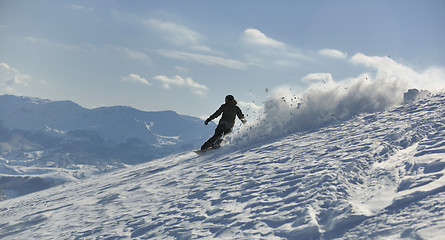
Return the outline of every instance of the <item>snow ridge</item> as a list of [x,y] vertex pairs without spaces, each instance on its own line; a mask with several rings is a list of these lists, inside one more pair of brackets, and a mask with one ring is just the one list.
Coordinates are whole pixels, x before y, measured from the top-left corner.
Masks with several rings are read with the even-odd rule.
[[445,231],[445,143],[445,94],[439,94],[426,99],[370,114],[361,114],[349,120],[311,131],[295,132],[268,142],[258,142],[249,146],[228,146],[201,156],[191,153],[178,154],[96,177],[0,202],[0,238],[17,239],[67,239],[97,238],[104,239],[137,238],[142,239],[348,239],[440,239]]

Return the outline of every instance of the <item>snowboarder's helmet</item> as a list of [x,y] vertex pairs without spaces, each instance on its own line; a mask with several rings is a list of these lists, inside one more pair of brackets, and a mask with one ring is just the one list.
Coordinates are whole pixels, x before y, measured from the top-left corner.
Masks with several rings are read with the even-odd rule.
[[226,102],[235,100],[233,96],[231,95],[227,95],[225,98],[225,100]]

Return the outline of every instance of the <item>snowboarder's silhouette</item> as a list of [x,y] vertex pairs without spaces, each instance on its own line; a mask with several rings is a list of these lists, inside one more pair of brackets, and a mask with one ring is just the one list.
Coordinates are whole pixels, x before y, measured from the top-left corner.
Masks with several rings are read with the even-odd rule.
[[205,120],[205,125],[222,114],[222,116],[216,129],[215,130],[215,134],[206,142],[202,145],[201,150],[206,150],[212,148],[218,148],[222,140],[222,136],[227,134],[231,132],[234,125],[236,116],[244,123],[247,123],[241,109],[237,106],[237,102],[232,95],[227,95],[225,98],[225,104],[221,105],[221,107],[213,114]]

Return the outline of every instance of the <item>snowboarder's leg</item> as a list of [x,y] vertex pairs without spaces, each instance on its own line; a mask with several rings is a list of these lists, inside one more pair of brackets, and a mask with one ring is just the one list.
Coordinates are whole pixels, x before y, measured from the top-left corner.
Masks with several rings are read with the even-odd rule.
[[215,143],[217,141],[221,138],[224,132],[224,127],[222,125],[218,125],[216,129],[215,130],[215,134],[206,142],[201,146],[201,150],[205,150],[211,148]]
[[213,149],[217,149],[221,147],[221,143],[223,140],[222,136],[221,138],[216,140],[212,146]]
[[210,148],[211,148],[214,143],[218,138],[218,137],[214,135],[215,136],[213,136],[201,146],[201,150],[206,150]]
[[232,130],[232,127],[230,125],[226,124],[222,124],[221,126],[222,132],[220,138],[216,140],[212,146],[212,148],[216,149],[221,147],[221,143],[224,141],[224,137],[230,134]]

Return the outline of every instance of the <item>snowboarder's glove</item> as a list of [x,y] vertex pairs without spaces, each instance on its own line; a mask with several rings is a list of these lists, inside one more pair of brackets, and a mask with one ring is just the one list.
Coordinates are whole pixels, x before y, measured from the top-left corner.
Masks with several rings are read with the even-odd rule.
[[243,125],[244,124],[248,121],[244,118],[240,120],[242,121]]
[[205,125],[209,125],[207,124],[212,120],[210,119],[209,118],[205,120]]

